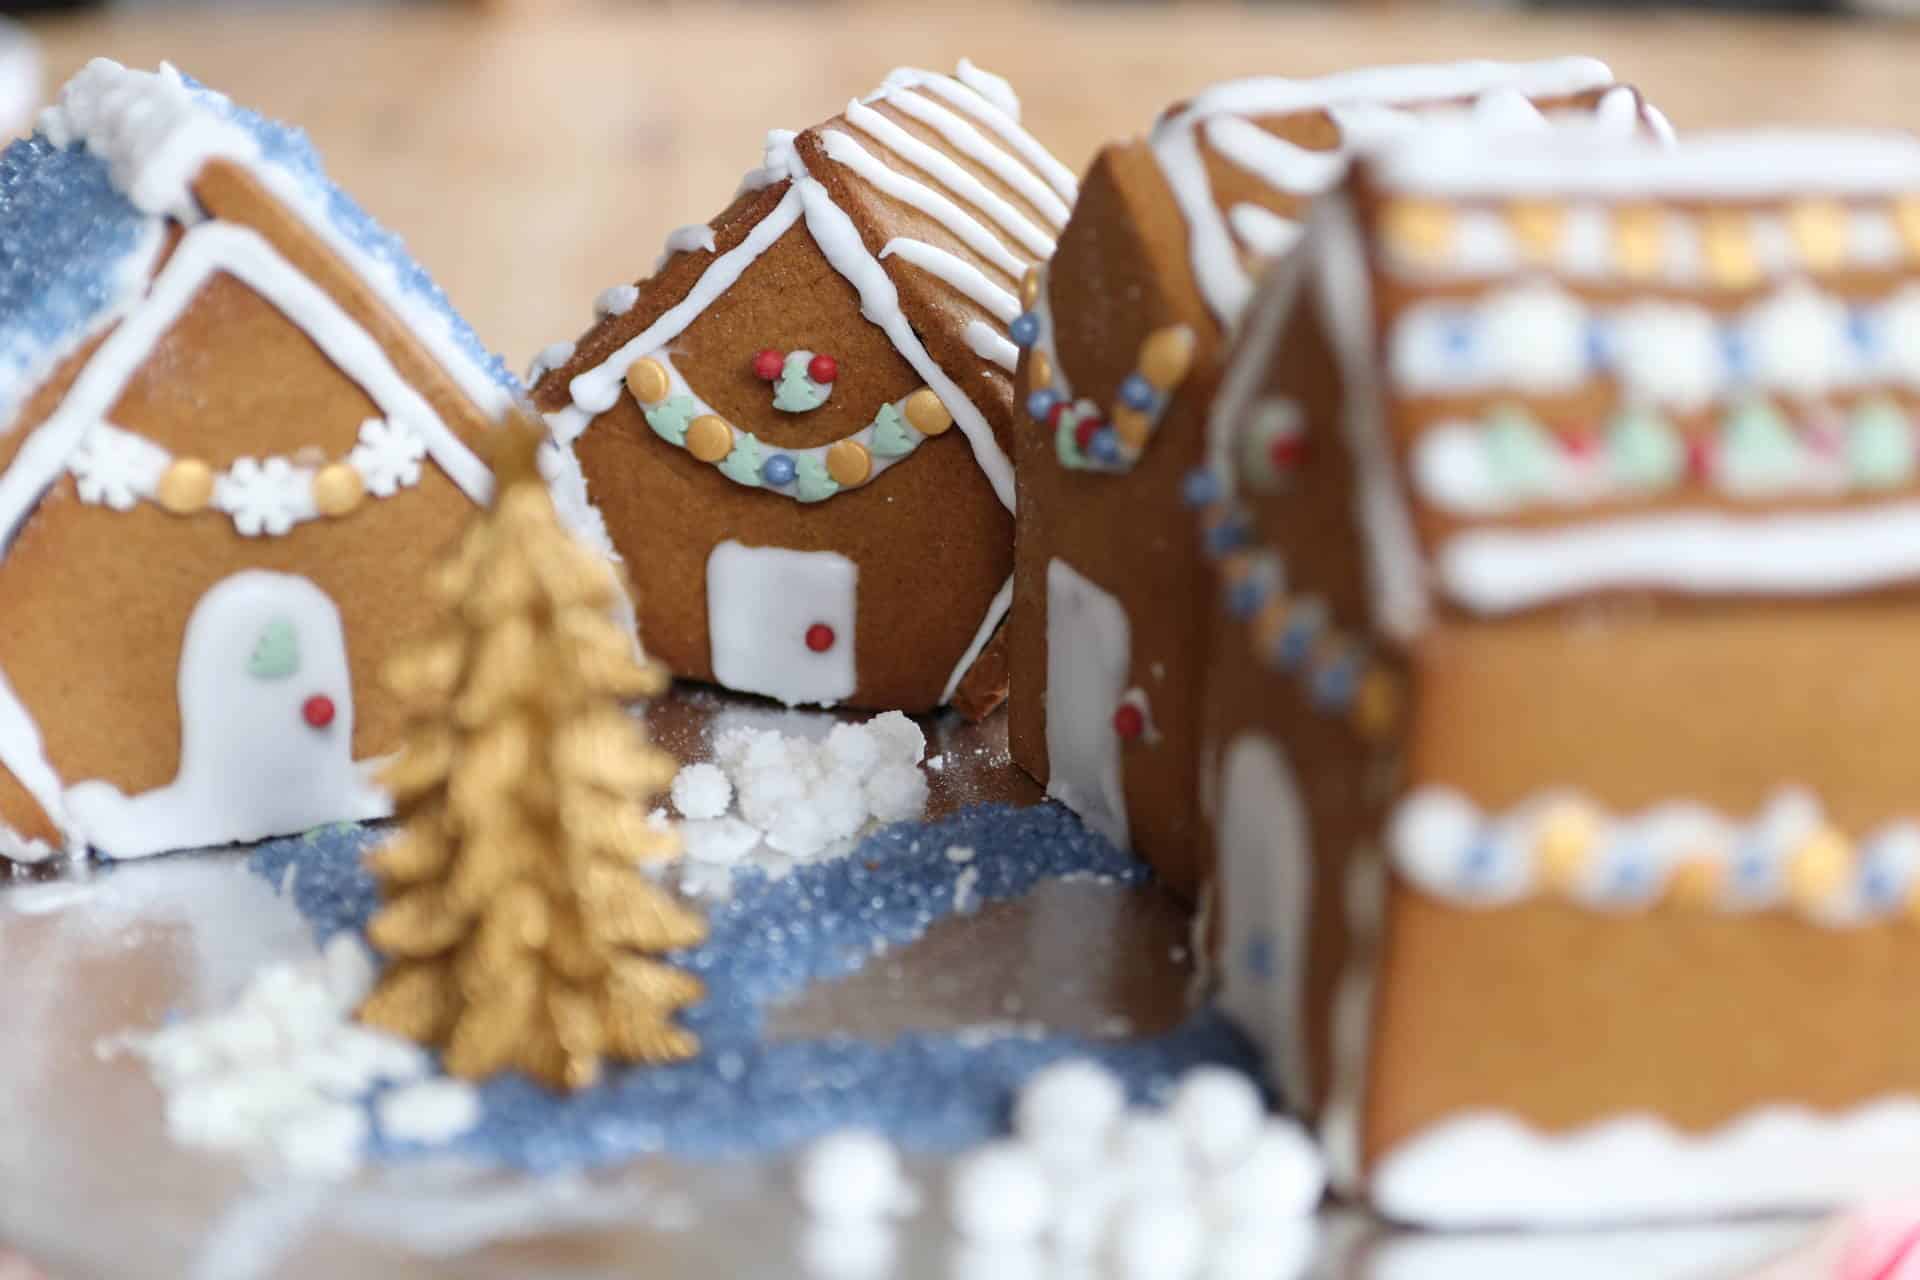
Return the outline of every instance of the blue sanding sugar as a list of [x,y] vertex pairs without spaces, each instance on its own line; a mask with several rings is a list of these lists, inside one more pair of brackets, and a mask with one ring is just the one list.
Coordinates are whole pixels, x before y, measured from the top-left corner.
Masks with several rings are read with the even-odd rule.
[[[698,1059],[665,1067],[615,1067],[596,1087],[562,1097],[516,1075],[481,1085],[483,1116],[475,1130],[436,1151],[541,1171],[610,1163],[657,1150],[695,1157],[747,1156],[783,1150],[848,1125],[872,1126],[913,1151],[954,1150],[1005,1132],[1016,1088],[1036,1069],[1064,1057],[1090,1056],[1117,1072],[1137,1102],[1159,1095],[1181,1070],[1214,1062],[1257,1074],[1258,1056],[1248,1041],[1213,1009],[1199,1010],[1166,1034],[1122,1041],[1014,1031],[909,1033],[882,1044],[846,1037],[769,1041],[765,1036],[765,1010],[817,981],[851,974],[879,950],[911,942],[953,911],[960,875],[975,871],[969,895],[982,902],[1018,898],[1046,880],[1078,875],[1130,886],[1148,882],[1146,869],[1055,805],[1028,808],[981,806],[931,824],[902,824],[874,834],[847,858],[799,868],[777,880],[751,870],[737,874],[732,898],[713,907],[709,940],[671,958],[706,981],[709,996],[680,1018],[703,1042]],[[292,873],[292,897],[321,940],[343,929],[362,930],[379,897],[360,857],[383,833],[379,828],[338,827],[260,846],[252,868],[278,884]],[[375,1155],[401,1158],[419,1148],[375,1139]],[[972,847],[977,856],[961,865],[944,856],[954,844]]]

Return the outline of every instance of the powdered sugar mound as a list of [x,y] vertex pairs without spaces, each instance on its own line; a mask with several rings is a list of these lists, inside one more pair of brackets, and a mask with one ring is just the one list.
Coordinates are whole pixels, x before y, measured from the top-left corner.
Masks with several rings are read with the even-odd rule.
[[[315,1180],[350,1176],[359,1165],[370,1127],[362,1099],[380,1083],[417,1081],[429,1072],[428,1055],[411,1042],[356,1025],[350,1015],[373,985],[373,961],[355,936],[341,933],[307,964],[275,963],[259,970],[231,1008],[171,1023],[151,1034],[123,1042],[146,1062],[165,1094],[168,1132],[177,1143],[235,1151],[269,1169]],[[412,1110],[415,1131],[451,1136],[474,1123],[477,1107],[457,1126],[444,1097],[434,1115],[421,1117],[421,1105],[402,1102],[398,1113],[403,1129]]]
[[927,740],[918,725],[900,712],[888,712],[862,724],[838,723],[822,739],[784,733],[775,728],[741,727],[720,731],[713,745],[714,763],[688,765],[676,778],[671,791],[675,806],[690,820],[680,826],[686,851],[681,887],[702,894],[724,892],[731,877],[711,870],[750,861],[777,875],[793,866],[844,855],[877,826],[915,820],[925,815],[929,788],[923,766]]

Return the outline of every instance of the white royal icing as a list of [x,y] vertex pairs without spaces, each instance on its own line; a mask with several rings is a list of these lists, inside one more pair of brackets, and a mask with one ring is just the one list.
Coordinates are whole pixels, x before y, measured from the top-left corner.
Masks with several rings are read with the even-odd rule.
[[[781,548],[751,547],[732,539],[720,543],[709,556],[706,572],[707,612],[714,677],[729,688],[774,698],[789,705],[833,705],[851,696],[857,686],[856,637],[858,565],[838,552],[803,552]],[[808,647],[805,635],[817,623],[833,628],[833,645],[820,653]]]
[[1453,1230],[1504,1225],[1572,1227],[1609,1223],[1830,1209],[1914,1189],[1914,1151],[1920,1148],[1920,1099],[1888,1095],[1840,1112],[1823,1112],[1785,1101],[1751,1110],[1724,1127],[1705,1133],[1681,1132],[1656,1115],[1623,1115],[1567,1133],[1540,1133],[1510,1115],[1480,1109],[1451,1117],[1395,1145],[1369,1173],[1369,1197],[1378,1210],[1396,1221]]
[[[365,820],[390,814],[391,803],[352,758],[353,698],[344,630],[335,604],[307,578],[248,570],[224,580],[208,591],[193,611],[182,641],[178,686],[182,734],[179,772],[169,785],[130,798],[105,781],[82,782],[66,791],[65,806],[83,839],[106,857],[131,859],[169,850],[249,841],[311,829],[329,822]],[[250,669],[250,660],[270,628],[291,628],[294,669],[261,675]],[[317,728],[304,720],[303,705],[314,695],[328,697],[335,711],[330,724]]]
[[1047,575],[1045,731],[1049,770],[1048,795],[1075,810],[1089,826],[1123,848],[1128,846],[1129,823],[1120,738],[1113,726],[1113,715],[1127,693],[1131,667],[1131,624],[1120,600],[1060,558],[1049,560]]
[[879,256],[883,260],[896,257],[934,275],[989,312],[1005,326],[1021,314],[1018,298],[1009,290],[991,280],[983,271],[952,253],[922,241],[896,236],[884,245]]
[[1011,574],[989,604],[988,609],[967,649],[956,663],[944,685],[940,701],[943,705],[950,702],[967,672],[985,649],[1009,611],[1013,595],[1014,583]]

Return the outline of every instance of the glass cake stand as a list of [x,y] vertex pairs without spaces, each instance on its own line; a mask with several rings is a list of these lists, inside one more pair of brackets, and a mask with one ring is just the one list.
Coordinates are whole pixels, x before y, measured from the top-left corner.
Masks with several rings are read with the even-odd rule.
[[[615,1170],[547,1177],[480,1171],[446,1162],[370,1167],[346,1185],[319,1186],[260,1181],[230,1156],[174,1145],[165,1134],[160,1096],[142,1062],[108,1047],[115,1036],[156,1026],[169,1009],[222,1006],[264,962],[313,955],[307,922],[234,852],[179,856],[75,878],[23,877],[0,889],[0,1239],[36,1261],[51,1280],[101,1276],[238,1277],[610,1277],[944,1277],[1010,1280],[1056,1274],[1039,1258],[972,1251],[956,1242],[940,1212],[942,1161],[908,1160],[930,1204],[879,1242],[812,1229],[792,1198],[789,1160],[697,1164],[652,1157]],[[1171,1027],[1193,999],[1185,913],[1160,891],[1067,879],[943,923],[849,977],[814,986],[770,1015],[771,1036],[804,1038],[834,1031],[874,1039],[1017,1020],[1094,1037],[1142,1034]],[[1432,1236],[1389,1231],[1351,1210],[1331,1209],[1312,1228],[1312,1275],[1445,1280],[1733,1277],[1802,1243],[1814,1229],[1803,1221],[1560,1237]],[[983,802],[1035,803],[1038,790],[1009,762],[1003,716],[978,727],[944,716],[928,722],[929,753],[947,757],[931,778],[931,817]],[[655,737],[683,760],[703,758],[715,722],[803,723],[810,718],[703,691],[676,691],[649,713]]]

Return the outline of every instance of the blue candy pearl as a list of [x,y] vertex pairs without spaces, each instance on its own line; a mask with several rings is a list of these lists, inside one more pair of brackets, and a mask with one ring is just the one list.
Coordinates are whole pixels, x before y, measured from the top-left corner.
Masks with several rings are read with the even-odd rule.
[[1265,601],[1267,594],[1267,582],[1256,576],[1251,576],[1230,587],[1227,599],[1227,610],[1233,617],[1244,620],[1253,616]]
[[1029,393],[1026,404],[1028,414],[1037,421],[1045,421],[1055,406],[1060,403],[1060,396],[1051,389],[1043,388]]
[[1105,464],[1114,464],[1120,460],[1120,450],[1116,432],[1110,427],[1104,427],[1093,433],[1089,445],[1089,451],[1093,458]]
[[1038,338],[1040,330],[1040,319],[1035,313],[1027,312],[1016,317],[1009,325],[1009,333],[1012,340],[1020,347],[1031,347]]
[[1210,554],[1217,558],[1239,548],[1244,543],[1245,531],[1236,519],[1228,519],[1210,528],[1205,535],[1205,545]]
[[796,465],[790,456],[783,454],[774,454],[762,464],[762,475],[767,484],[775,486],[782,486],[792,483],[796,476]]
[[1187,507],[1196,508],[1208,506],[1219,500],[1221,493],[1221,487],[1218,478],[1210,468],[1200,467],[1189,472],[1183,482],[1183,497]]
[[1119,394],[1121,401],[1129,407],[1143,412],[1151,408],[1155,400],[1155,392],[1152,386],[1141,373],[1136,372],[1128,375],[1120,385]]

